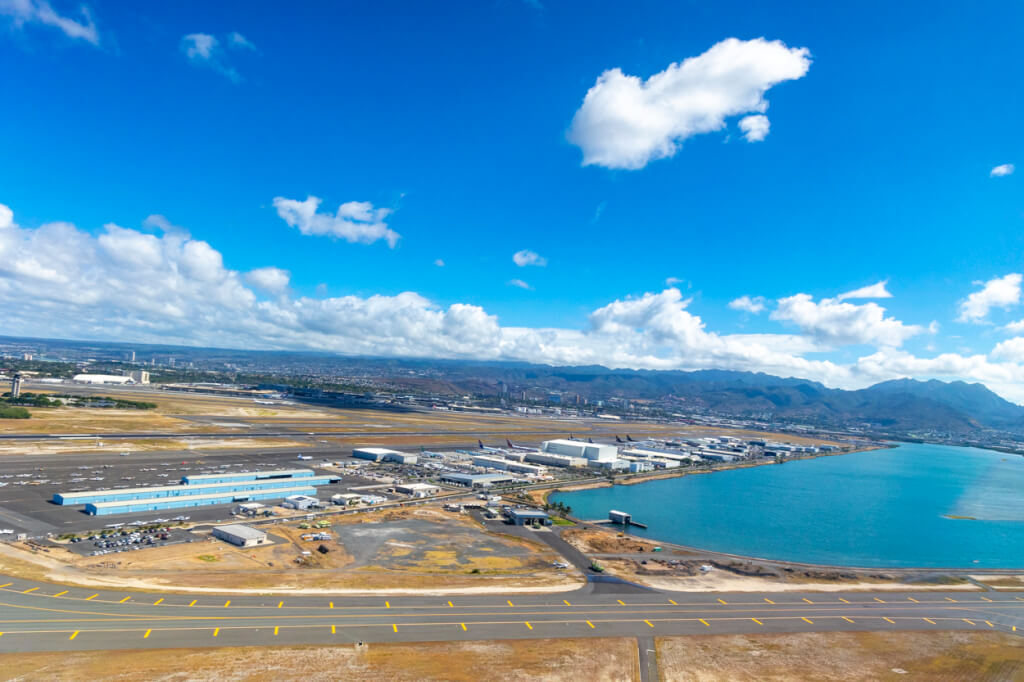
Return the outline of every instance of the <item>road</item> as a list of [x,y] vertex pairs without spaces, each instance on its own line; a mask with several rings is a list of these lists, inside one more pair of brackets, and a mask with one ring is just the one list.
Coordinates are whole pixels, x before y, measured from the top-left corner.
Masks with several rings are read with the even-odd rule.
[[1024,634],[1024,597],[1011,593],[944,592],[872,593],[678,593],[658,591],[625,583],[592,582],[578,590],[557,594],[513,594],[437,596],[259,596],[124,592],[73,587],[5,578],[0,584],[0,652],[253,645],[434,641],[584,637],[649,637],[672,635],[878,630],[993,630]]

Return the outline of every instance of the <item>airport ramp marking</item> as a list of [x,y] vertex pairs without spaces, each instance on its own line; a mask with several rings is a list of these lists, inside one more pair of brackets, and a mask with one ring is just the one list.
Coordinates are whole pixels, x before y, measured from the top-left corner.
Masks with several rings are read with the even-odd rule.
[[[591,629],[595,629],[595,627],[591,621],[587,620],[586,623]],[[1,632],[0,634],[2,634]]]
[[229,607],[231,603],[231,600],[227,600],[224,605],[224,607]]
[[31,593],[39,589],[38,585],[37,587],[32,587],[23,591],[24,595],[25,594]]
[[751,620],[759,625],[763,625],[763,623],[759,620],[756,618],[751,618]]
[[2,585],[0,585],[0,588],[4,588],[8,587],[14,583],[9,582]]
[[212,637],[218,637],[220,628],[219,627],[214,629]]
[[529,621],[524,621],[524,623],[528,629],[533,630],[533,626],[531,625]]
[[807,602],[805,603],[813,604],[814,602],[807,598],[803,598],[803,601]]
[[514,607],[514,604],[510,601],[512,600],[507,600],[507,602],[510,607]]
[[564,599],[561,601],[565,602],[565,605],[568,606],[572,606],[572,604],[570,604],[568,599]]
[[927,622],[934,625],[936,622],[930,618],[924,617],[922,619]]
[[448,602],[448,606],[451,608],[454,608],[453,602],[449,600]]
[[150,635],[152,630],[151,629],[147,629],[144,634],[143,637],[145,639],[149,638]]
[[460,625],[463,631],[466,631],[467,629],[465,623],[460,623]]
[[801,617],[801,619],[809,624],[813,624],[813,621],[806,617]]
[[763,600],[769,604],[775,604],[775,602],[770,599],[766,598]]
[[336,627],[335,625],[331,625],[331,632],[332,634],[336,634]]
[[98,593],[96,593],[86,598],[85,601],[90,601],[95,598],[99,596]]
[[393,632],[398,633],[397,624],[392,624]]
[[164,598],[160,598],[154,602],[154,605],[158,605],[162,603],[164,600]]
[[187,605],[190,607],[194,606],[197,602],[196,598]]
[[920,602],[912,597],[908,597],[908,600],[914,603],[920,603]]
[[839,602],[840,601],[846,604],[850,604],[851,602],[843,598],[839,598]]
[[850,623],[854,623],[855,621],[854,622],[851,618],[844,616],[842,616],[842,619]]
[[975,625],[975,623],[969,619],[963,618],[962,620],[970,625]]
[[885,601],[877,597],[873,597],[876,602],[882,603],[886,603]]
[[957,603],[957,600],[953,599],[949,597],[945,597],[946,600],[953,603]]
[[675,606],[678,606],[678,603],[671,599],[669,599],[669,603]]
[[991,628],[995,626],[990,621],[986,620],[984,622]]
[[650,621],[650,620],[645,619],[644,621],[646,624],[652,628],[656,627]]
[[[389,601],[385,601],[385,607],[387,608],[391,608],[390,605]],[[333,602],[331,602],[331,608],[333,608]],[[449,604],[450,605],[451,605],[450,601]]]
[[993,602],[993,600],[989,598],[982,596],[983,597],[979,597],[984,601],[989,602]]
[[284,603],[283,601],[279,601],[277,608],[282,608]]
[[129,600],[132,597],[128,596],[120,600],[119,603],[123,603]]
[[277,636],[279,631],[279,626],[275,626],[274,629],[274,635]]
[[702,619],[698,619],[699,621],[707,627],[710,627],[710,624],[705,620],[701,618]]
[[74,640],[77,636],[79,633],[80,632],[76,630],[70,635],[69,640]]
[[69,592],[69,590],[64,590],[64,591],[57,593],[52,596],[56,597],[59,597]]
[[617,600],[620,605],[626,605],[624,601],[620,599]]
[[895,621],[887,617],[883,617],[883,619],[891,624],[895,624]]
[[332,609],[334,608],[334,604],[333,602],[329,602],[329,608]]

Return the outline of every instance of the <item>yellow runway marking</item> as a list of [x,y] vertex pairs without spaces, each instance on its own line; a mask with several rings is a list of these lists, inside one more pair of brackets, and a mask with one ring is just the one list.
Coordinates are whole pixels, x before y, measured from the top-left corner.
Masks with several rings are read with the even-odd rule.
[[911,597],[908,597],[908,600],[914,603],[919,603],[918,600],[915,599]]
[[151,629],[147,629],[145,633],[144,634],[143,638],[149,638],[151,631]]
[[982,595],[981,599],[987,602],[992,602],[993,600],[983,596]]
[[452,601],[448,601],[448,603],[449,607],[454,608]]
[[190,607],[194,606],[197,602],[195,599],[190,602],[188,606]]
[[99,596],[98,593],[96,594],[94,594],[89,597],[86,598],[85,601],[89,601]]
[[0,585],[0,588],[4,588],[8,587],[13,584],[9,582],[2,585]]
[[58,593],[52,596],[56,597],[59,597],[63,595],[68,593],[68,590],[64,590],[64,591]]
[[954,599],[947,597],[945,597],[946,600],[953,603],[957,603],[958,602]]
[[70,635],[69,640],[74,640],[77,636],[79,633],[80,632],[76,630]]
[[162,603],[164,600],[164,598],[159,598],[158,600],[154,602],[154,605],[158,605]]
[[931,624],[936,624],[935,621],[930,619],[926,617],[924,617],[923,620]]
[[809,599],[805,598],[803,598],[803,602],[804,601],[810,604],[811,604],[815,603]]
[[335,625],[331,625],[331,632],[332,634],[336,634],[336,627]]
[[886,603],[885,601],[877,597],[873,597],[876,602],[882,603]]
[[514,604],[510,601],[512,600],[507,600],[507,602],[510,607],[514,607]]
[[23,593],[27,594],[35,591],[39,589],[38,585],[37,587],[34,587],[24,590]]
[[620,599],[618,600],[617,600],[620,605],[626,605],[624,601]]
[[962,620],[970,625],[974,625],[976,624],[972,621],[968,619],[964,618]]
[[802,620],[810,624],[813,624],[813,621],[805,617],[801,617]]
[[[1015,625],[1013,626],[1011,626],[1013,632],[1016,632],[1017,628]],[[1,633],[0,633],[1,636],[3,634]]]
[[460,625],[463,631],[466,631],[467,629],[465,624],[464,623],[460,623]]
[[645,619],[644,622],[652,628],[654,628],[654,625],[649,620]]
[[983,621],[991,628],[995,626],[990,622],[990,621],[986,620],[987,621]]
[[333,602],[329,602],[329,608],[332,609],[334,608],[334,604]]
[[224,607],[226,607],[230,606],[231,600],[227,600],[224,605]]
[[1016,600],[1020,601],[1024,601],[1024,598],[1020,597],[1015,597]]
[[706,620],[702,619],[697,619],[703,624],[708,627],[710,627],[709,623]]
[[[391,608],[390,605],[389,601],[385,601],[385,607],[387,608]],[[331,608],[333,608],[333,601],[331,604]],[[449,602],[449,606],[451,606],[451,602]]]
[[883,619],[891,624],[895,624],[895,622],[891,619],[887,617],[883,617]]
[[728,604],[727,603],[726,601],[720,598],[717,601],[724,605]]
[[527,622],[524,622],[527,628],[531,630],[533,629],[533,626],[529,623],[531,622],[525,621]]
[[670,599],[669,601],[672,605],[677,606],[678,606],[678,603],[673,600]]
[[567,606],[571,606],[571,603],[567,600],[563,600],[563,601],[566,605]]
[[131,599],[130,595],[129,597],[125,597],[119,601],[119,603],[123,603]]
[[393,627],[393,631],[396,633],[398,632],[397,628],[397,624],[393,624],[392,627]]
[[219,628],[215,628],[213,632],[213,637],[217,637],[219,633],[219,629],[221,628],[217,627]]
[[843,598],[839,598],[840,601],[847,604],[849,604],[851,603],[847,600]]
[[843,616],[842,619],[850,623],[854,623],[855,621],[847,617]]
[[279,601],[277,608],[282,608],[284,603],[283,601]]
[[763,625],[763,623],[759,620],[756,618],[751,618],[751,620],[759,625]]
[[[587,624],[591,629],[595,629],[595,626],[591,623],[592,622],[588,620],[584,622],[588,623]],[[2,634],[1,632],[0,634]]]
[[275,626],[274,631],[274,635],[277,636],[279,631],[279,626]]
[[764,601],[770,604],[775,604],[775,602],[767,598],[765,598]]

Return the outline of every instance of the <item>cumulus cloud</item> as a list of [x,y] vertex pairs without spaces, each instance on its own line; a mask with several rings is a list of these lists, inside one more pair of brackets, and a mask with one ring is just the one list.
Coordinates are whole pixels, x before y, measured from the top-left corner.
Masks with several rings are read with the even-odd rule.
[[923,332],[923,328],[917,325],[907,325],[894,318],[885,316],[885,309],[875,303],[859,305],[843,302],[837,299],[823,299],[816,303],[809,294],[797,294],[779,300],[777,308],[771,314],[772,319],[793,322],[806,334],[830,346],[839,346],[853,344],[867,344],[894,347],[901,346],[906,339]]
[[1014,164],[1002,164],[991,169],[990,173],[990,177],[1005,177],[1013,174],[1015,170]]
[[1024,337],[1016,337],[1000,342],[994,347],[991,353],[992,357],[999,359],[1004,359],[1019,363],[1024,363]]
[[231,32],[223,44],[215,35],[200,33],[187,34],[181,39],[180,47],[192,64],[212,69],[235,83],[241,82],[242,78],[235,68],[227,62],[227,50],[234,49],[242,49],[255,51],[255,46],[239,33]]
[[956,321],[979,323],[983,322],[993,308],[1007,309],[1020,303],[1021,293],[1022,275],[1018,273],[1012,273],[1002,277],[993,279],[983,283],[975,282],[984,286],[981,290],[972,293],[960,303],[960,313]]
[[[1012,322],[1005,325],[1003,328],[1005,331],[1016,334],[1024,333],[1024,319]],[[0,223],[2,223],[1,219]]]
[[513,260],[516,265],[520,267],[531,266],[547,266],[547,259],[541,256],[532,250],[524,249],[513,254]]
[[[779,303],[787,319],[798,320],[802,333],[723,334],[709,329],[676,287],[615,300],[594,310],[583,328],[507,327],[480,306],[458,303],[443,307],[417,293],[405,292],[392,296],[327,296],[327,287],[317,286],[317,296],[296,296],[288,289],[288,272],[271,266],[243,273],[228,268],[215,247],[176,228],[154,234],[109,223],[95,234],[61,221],[23,229],[8,208],[0,204],[0,311],[7,329],[28,336],[118,340],[259,349],[309,349],[351,355],[512,360],[564,365],[587,365],[647,369],[735,369],[817,380],[831,386],[854,388],[897,377],[956,378],[982,382],[1008,398],[1024,402],[1024,367],[1019,340],[1009,340],[986,355],[943,354],[923,359],[894,347],[915,328],[886,317],[874,302],[859,306],[831,299],[815,302],[803,294]],[[838,342],[878,342],[876,351],[844,364],[813,356]]]
[[271,266],[269,266],[249,271],[245,276],[245,280],[250,284],[269,293],[275,294],[279,294],[287,291],[290,281],[290,273],[286,270]]
[[745,139],[749,142],[756,142],[763,141],[767,136],[770,130],[770,122],[767,116],[760,114],[746,116],[739,121],[739,128],[744,134]]
[[80,20],[60,14],[45,0],[0,0],[0,16],[8,16],[16,29],[32,23],[56,28],[72,39],[83,40],[95,46],[99,46],[99,36],[88,6],[81,5],[78,10]]
[[753,314],[759,314],[765,310],[767,301],[764,297],[760,296],[752,297],[745,295],[729,302],[728,307],[732,309],[747,312]]
[[526,290],[532,290],[532,287],[526,282],[520,279],[513,279],[507,282],[508,285]]
[[[768,41],[762,38],[746,41],[730,38],[718,43],[702,54],[674,64],[644,80],[616,68],[604,71],[587,93],[571,124],[568,140],[583,151],[583,165],[596,165],[618,169],[640,169],[650,161],[673,156],[685,139],[724,128],[726,118],[743,114],[763,114],[769,107],[764,95],[773,85],[801,78],[808,72],[811,62],[807,48],[790,48],[780,41]],[[746,120],[748,140],[763,139],[768,129],[767,120]]]
[[303,234],[309,236],[327,236],[343,239],[349,243],[370,244],[380,240],[385,240],[390,248],[394,248],[400,238],[399,234],[388,227],[384,220],[393,212],[387,208],[375,208],[372,203],[353,201],[341,204],[334,215],[317,212],[322,200],[314,196],[309,196],[303,201],[276,196],[272,202],[278,214],[289,226],[297,228]]
[[884,280],[873,284],[843,293],[837,296],[837,300],[841,301],[849,299],[878,299],[891,298],[892,294],[887,289],[888,280]]

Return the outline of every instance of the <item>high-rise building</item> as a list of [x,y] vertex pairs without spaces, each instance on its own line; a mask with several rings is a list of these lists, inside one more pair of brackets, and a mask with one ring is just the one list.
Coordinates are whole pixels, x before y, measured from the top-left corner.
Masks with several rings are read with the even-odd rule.
[[10,395],[12,399],[19,398],[21,394],[22,382],[22,376],[19,374],[15,374],[11,380],[11,384]]
[[26,361],[32,361],[33,359],[33,354],[31,353],[24,353],[23,356],[23,360]]
[[129,352],[129,362],[131,363],[135,363],[136,359],[136,354],[134,350],[133,350]]

